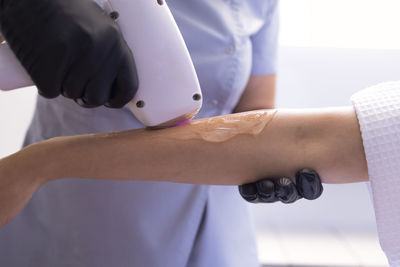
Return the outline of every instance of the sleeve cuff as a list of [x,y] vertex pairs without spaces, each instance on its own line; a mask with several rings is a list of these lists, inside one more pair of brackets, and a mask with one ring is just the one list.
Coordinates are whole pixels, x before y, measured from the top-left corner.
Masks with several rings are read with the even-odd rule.
[[270,57],[269,59],[259,60],[257,60],[253,61],[252,69],[251,74],[254,75],[262,75],[275,74],[277,70],[276,66],[275,57],[272,61]]

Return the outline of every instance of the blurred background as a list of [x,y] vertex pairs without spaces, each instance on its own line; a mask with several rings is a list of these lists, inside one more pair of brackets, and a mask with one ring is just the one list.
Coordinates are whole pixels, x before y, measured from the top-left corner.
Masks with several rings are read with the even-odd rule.
[[[277,106],[288,108],[337,106],[350,105],[350,96],[357,91],[380,82],[400,79],[400,35],[397,30],[400,25],[400,1],[396,0],[280,0],[281,25],[279,59]],[[385,256],[380,249],[372,206],[366,184],[353,184],[349,185],[326,185],[324,193],[318,201],[300,201],[291,205],[276,204],[266,205],[251,205],[254,215],[259,247],[260,261],[267,266],[346,266],[379,267],[388,266]],[[3,128],[0,132],[0,158],[18,150],[33,113],[36,92],[33,87],[6,93],[0,91],[0,124]]]

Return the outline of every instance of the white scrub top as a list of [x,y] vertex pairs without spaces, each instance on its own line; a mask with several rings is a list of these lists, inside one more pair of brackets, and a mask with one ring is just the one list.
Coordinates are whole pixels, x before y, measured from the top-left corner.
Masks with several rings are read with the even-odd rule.
[[[175,184],[171,183],[128,181],[105,181],[82,179],[67,179],[48,183],[38,191],[20,215],[0,231],[0,266],[15,267],[29,266],[48,267],[64,266],[83,267],[135,266],[140,267],[198,267],[202,266],[235,267],[254,267],[258,265],[254,235],[247,204],[239,195],[236,187],[223,187]],[[231,112],[237,103],[251,74],[271,74],[275,72],[275,64],[277,33],[277,0],[168,0],[168,4],[184,37],[197,71],[204,97],[204,105],[198,117],[213,116]],[[36,110],[25,141],[25,145],[53,137],[60,136],[139,128],[143,127],[127,108],[115,110],[105,108],[85,109],[62,97],[51,100],[38,97]]]

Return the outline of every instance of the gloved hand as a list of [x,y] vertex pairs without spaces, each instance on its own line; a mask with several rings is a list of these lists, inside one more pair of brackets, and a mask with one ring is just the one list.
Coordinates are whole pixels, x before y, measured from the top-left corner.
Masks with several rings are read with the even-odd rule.
[[239,191],[242,197],[249,202],[254,203],[272,203],[278,201],[288,204],[304,197],[305,199],[312,200],[316,199],[323,193],[323,187],[319,175],[314,170],[305,168],[296,173],[296,184],[290,179],[285,177],[278,179],[265,179],[252,183],[241,185],[239,187]]
[[132,99],[138,89],[138,80],[133,56],[115,22],[95,3],[90,0],[0,0],[0,29],[9,45],[29,74],[37,86],[41,95],[47,98],[55,98],[61,94],[76,101],[80,105],[87,107],[92,107],[104,105],[114,108],[121,108]]

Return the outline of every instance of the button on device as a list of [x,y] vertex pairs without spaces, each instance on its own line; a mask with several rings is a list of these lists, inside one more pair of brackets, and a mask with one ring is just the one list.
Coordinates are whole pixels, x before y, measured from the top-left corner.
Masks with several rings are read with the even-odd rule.
[[142,100],[140,100],[136,102],[136,106],[139,108],[143,108],[145,106],[145,102]]
[[213,99],[212,101],[211,99],[211,103],[216,106],[217,104],[218,106],[219,101],[217,99]]
[[201,96],[201,95],[197,93],[192,96],[192,97],[194,101],[200,101],[202,97]]
[[225,53],[228,55],[232,55],[234,53],[235,49],[236,48],[232,45],[231,45],[227,47],[226,46]]
[[116,11],[112,11],[109,15],[111,19],[116,20],[119,18],[119,13]]

